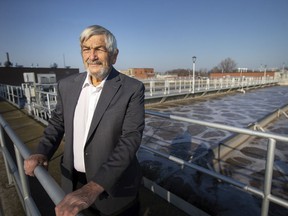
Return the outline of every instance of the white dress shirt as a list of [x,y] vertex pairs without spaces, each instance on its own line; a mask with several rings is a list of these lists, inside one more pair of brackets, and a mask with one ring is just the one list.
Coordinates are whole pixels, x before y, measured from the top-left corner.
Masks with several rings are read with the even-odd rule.
[[74,167],[77,171],[81,172],[85,172],[84,153],[84,149],[87,137],[90,127],[91,123],[94,113],[96,107],[104,85],[106,78],[101,82],[98,86],[94,87],[91,82],[90,76],[87,72],[87,76],[84,83],[75,109],[73,125],[73,143],[74,163]]

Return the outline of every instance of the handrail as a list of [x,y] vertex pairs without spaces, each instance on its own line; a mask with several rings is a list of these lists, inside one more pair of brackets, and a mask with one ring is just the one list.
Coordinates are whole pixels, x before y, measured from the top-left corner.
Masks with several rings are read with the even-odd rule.
[[[0,121],[1,131],[4,129],[7,134],[13,142],[14,146],[17,150],[15,152],[17,159],[17,166],[12,164],[13,160],[10,158],[10,166],[14,167],[12,175],[17,179],[17,185],[21,188],[21,192],[24,198],[27,214],[30,215],[30,212],[33,216],[36,215],[40,215],[40,214],[33,200],[30,195],[30,190],[27,183],[25,183],[25,179],[27,178],[24,173],[23,164],[23,158],[26,159],[31,155],[30,151],[27,147],[15,133],[13,130],[0,114]],[[35,175],[53,202],[57,204],[64,198],[65,194],[61,188],[49,173],[43,166],[37,166],[34,172]],[[1,132],[1,149],[5,160],[7,157],[11,158],[10,153],[6,150],[4,136]],[[79,212],[78,216],[82,216],[83,214]],[[19,178],[21,181],[19,184]],[[8,163],[6,159],[7,165]],[[15,172],[17,175],[15,176]],[[25,192],[26,189],[26,194]]]
[[145,110],[145,114],[151,115],[163,118],[196,124],[214,128],[218,129],[227,130],[233,132],[254,136],[256,136],[264,138],[268,138],[268,144],[266,166],[265,170],[264,187],[263,191],[240,182],[231,178],[222,175],[210,170],[175,157],[161,152],[156,151],[146,146],[140,146],[149,151],[173,161],[183,166],[184,165],[188,167],[192,168],[216,178],[229,183],[245,190],[262,198],[261,216],[267,216],[269,212],[269,202],[271,201],[288,209],[288,201],[278,197],[271,194],[272,180],[274,158],[275,152],[276,140],[288,142],[288,136],[285,136],[272,133],[255,131],[248,129],[240,128],[221,124],[187,118],[166,113],[162,113],[153,111]]
[[168,119],[176,120],[191,123],[214,128],[221,129],[233,132],[249,135],[253,136],[257,136],[265,138],[272,138],[281,141],[288,142],[288,136],[285,136],[272,133],[265,132],[255,131],[249,129],[241,128],[233,126],[216,123],[205,121],[187,118],[179,116],[169,114],[146,110],[145,113],[147,114],[156,116]]

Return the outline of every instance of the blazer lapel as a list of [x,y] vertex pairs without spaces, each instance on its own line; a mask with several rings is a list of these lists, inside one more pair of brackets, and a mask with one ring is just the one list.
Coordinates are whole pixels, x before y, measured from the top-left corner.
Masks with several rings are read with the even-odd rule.
[[106,81],[105,82],[103,89],[96,108],[94,112],[94,113],[89,131],[87,138],[87,142],[88,141],[99,123],[102,117],[110,103],[114,96],[117,92],[121,85],[120,77],[119,76],[119,72],[112,68],[112,70],[109,75]]

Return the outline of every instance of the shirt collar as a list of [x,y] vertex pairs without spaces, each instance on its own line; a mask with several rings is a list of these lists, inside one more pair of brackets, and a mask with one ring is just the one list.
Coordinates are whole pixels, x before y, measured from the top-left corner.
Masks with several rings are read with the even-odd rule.
[[[84,82],[82,86],[82,88],[89,86],[90,86],[94,87],[92,84],[89,73],[88,72]],[[101,82],[98,86],[95,87],[96,88],[103,88],[104,84],[107,79],[108,76],[106,76]]]

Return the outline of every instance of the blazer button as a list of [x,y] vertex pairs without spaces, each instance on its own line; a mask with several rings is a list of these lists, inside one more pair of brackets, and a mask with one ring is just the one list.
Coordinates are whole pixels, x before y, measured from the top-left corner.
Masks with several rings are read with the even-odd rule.
[[89,153],[85,152],[85,156],[89,155],[87,154]]

